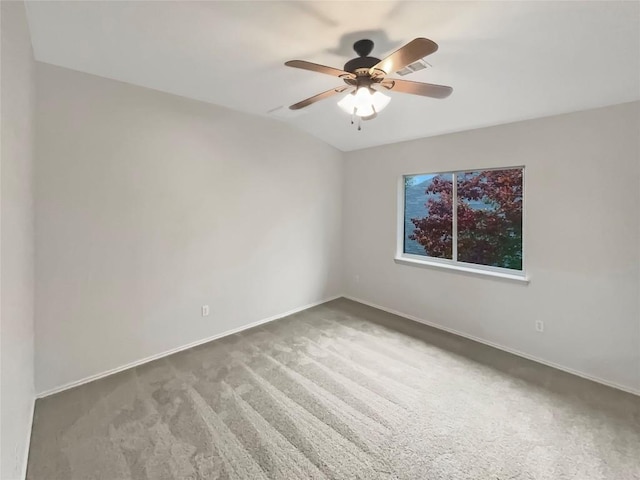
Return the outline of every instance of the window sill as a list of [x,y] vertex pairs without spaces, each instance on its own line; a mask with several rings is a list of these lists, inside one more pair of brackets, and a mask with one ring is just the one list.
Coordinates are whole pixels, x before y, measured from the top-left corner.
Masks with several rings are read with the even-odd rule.
[[444,263],[436,261],[420,260],[399,256],[394,259],[395,263],[400,264],[425,268],[432,268],[448,270],[473,275],[489,277],[502,280],[511,281],[519,283],[528,284],[530,280],[528,276],[524,275],[506,273],[487,270],[463,266]]

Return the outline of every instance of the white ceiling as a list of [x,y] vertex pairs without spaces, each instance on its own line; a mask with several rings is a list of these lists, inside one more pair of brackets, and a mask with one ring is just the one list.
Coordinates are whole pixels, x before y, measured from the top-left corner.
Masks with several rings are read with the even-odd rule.
[[[640,99],[640,2],[371,2],[267,2],[177,2],[77,2],[29,1],[28,15],[36,60],[233,108],[240,111],[278,118],[329,143],[343,151],[636,100]],[[285,106],[340,84],[339,79],[283,66],[289,59],[303,59],[340,68],[356,54],[350,49],[354,40],[371,37],[377,44],[372,55],[381,57],[419,35],[434,40],[441,48],[427,59],[434,67],[403,78],[453,86],[454,92],[448,99],[438,100],[390,92],[393,101],[377,119],[364,123],[360,133],[350,125],[350,118],[336,107],[338,98],[326,100],[293,114]]]

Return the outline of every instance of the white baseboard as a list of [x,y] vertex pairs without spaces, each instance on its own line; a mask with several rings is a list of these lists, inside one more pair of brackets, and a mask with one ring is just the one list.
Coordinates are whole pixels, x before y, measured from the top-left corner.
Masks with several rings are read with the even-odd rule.
[[20,479],[26,479],[31,440],[33,428],[35,409],[35,404],[36,398],[34,397],[31,403],[30,415],[30,419],[28,432],[23,459],[23,465]]
[[622,385],[567,367],[540,358],[508,347],[503,346],[463,332],[447,327],[386,307],[361,299],[344,294],[344,298],[396,315],[428,326],[487,345],[494,348],[507,352],[553,368],[617,389],[625,392],[640,396],[640,391],[631,387]]
[[38,393],[35,398],[42,398],[82,385],[86,383],[106,377],[120,372],[176,353],[227,336],[232,335],[251,328],[273,321],[277,320],[302,311],[342,297],[342,295],[337,295],[332,297],[296,308],[283,313],[259,320],[255,322],[202,339],[163,352],[96,374]]
[[313,303],[276,315],[206,338],[154,355],[129,363],[125,365],[66,384],[37,394],[35,398],[42,398],[123,371],[184,350],[270,322],[336,299],[342,297],[428,326],[454,334],[536,362],[604,385],[629,393],[640,396],[640,390],[619,384],[572,369],[514,349],[447,327],[408,314],[348,295],[337,295],[318,302]]

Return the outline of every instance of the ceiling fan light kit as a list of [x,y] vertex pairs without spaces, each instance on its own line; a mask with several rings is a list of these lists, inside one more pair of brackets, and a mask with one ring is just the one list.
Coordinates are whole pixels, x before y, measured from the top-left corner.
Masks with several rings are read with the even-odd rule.
[[368,120],[373,118],[387,106],[391,99],[390,97],[378,91],[372,89],[371,87],[361,86],[360,88],[346,95],[338,103],[339,107],[348,114],[360,117],[364,120]]
[[416,38],[382,60],[369,56],[374,46],[373,41],[366,39],[355,42],[353,48],[359,56],[345,63],[343,70],[300,60],[287,61],[284,65],[327,74],[342,79],[346,85],[326,91],[292,105],[288,108],[294,110],[301,109],[326,98],[342,93],[347,93],[338,103],[339,107],[347,113],[362,120],[371,120],[389,104],[391,98],[380,91],[384,89],[399,92],[435,98],[447,98],[452,92],[452,87],[388,78],[387,75],[396,72],[437,51],[438,45],[434,42],[425,38]]

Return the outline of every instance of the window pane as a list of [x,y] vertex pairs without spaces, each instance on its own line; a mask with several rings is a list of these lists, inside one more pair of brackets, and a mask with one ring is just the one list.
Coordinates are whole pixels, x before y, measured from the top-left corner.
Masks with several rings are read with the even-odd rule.
[[504,169],[458,173],[457,178],[457,233],[458,261],[476,264],[522,270],[522,217],[523,195],[523,169]]
[[404,222],[405,226],[404,243],[404,253],[434,257],[452,259],[452,241],[453,207],[452,197],[453,175],[449,173],[445,174],[434,174],[405,176],[405,203]]

